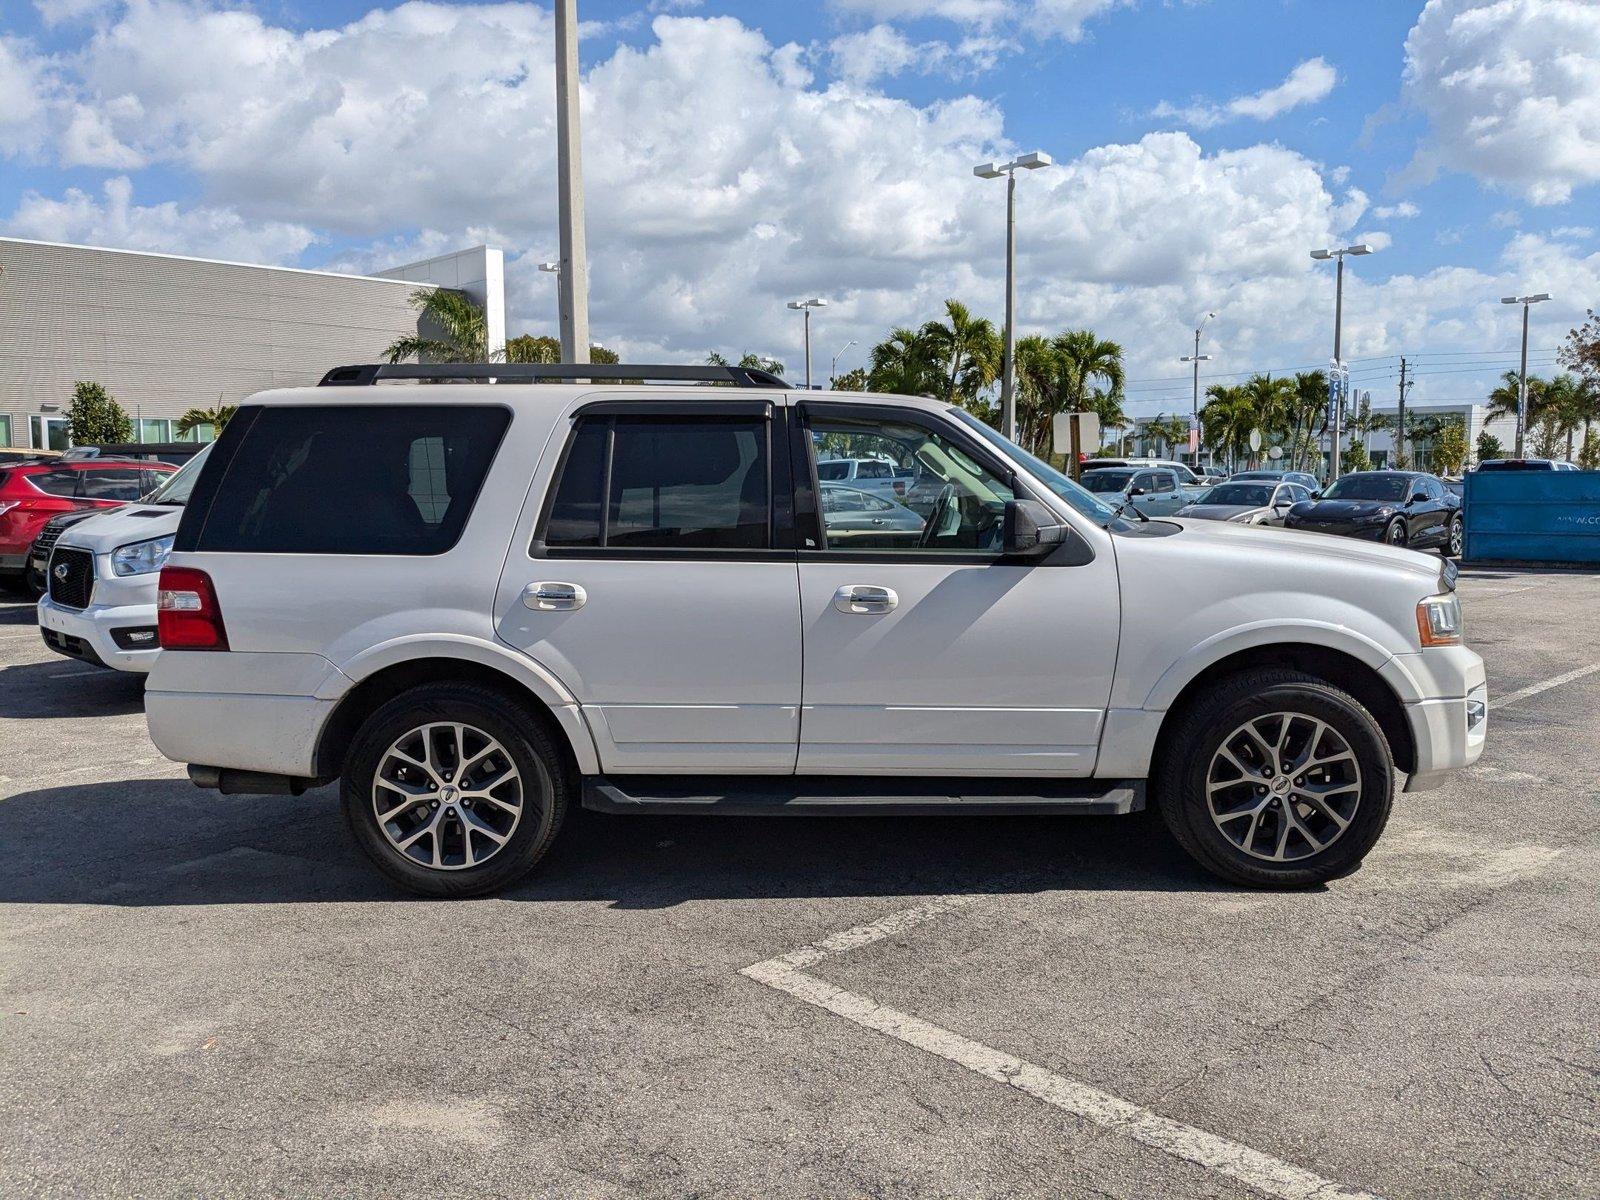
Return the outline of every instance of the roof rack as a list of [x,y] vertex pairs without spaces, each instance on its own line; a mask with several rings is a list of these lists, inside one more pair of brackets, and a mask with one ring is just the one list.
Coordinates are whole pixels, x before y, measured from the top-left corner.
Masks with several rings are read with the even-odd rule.
[[422,364],[418,363],[346,365],[330,369],[321,379],[318,386],[369,386],[384,380],[458,381],[465,380],[499,383],[566,382],[641,383],[647,381],[725,384],[754,388],[788,388],[783,378],[764,370],[736,366],[698,365],[469,363]]

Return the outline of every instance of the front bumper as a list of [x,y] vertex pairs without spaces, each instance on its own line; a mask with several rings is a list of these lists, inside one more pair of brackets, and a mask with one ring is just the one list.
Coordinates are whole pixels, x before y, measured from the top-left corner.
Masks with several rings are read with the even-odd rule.
[[[37,604],[38,624],[47,646],[56,652],[97,665],[128,672],[145,673],[150,670],[159,652],[154,636],[156,613],[152,595],[150,602],[101,604],[93,603],[80,611],[56,604],[47,594]],[[140,634],[150,634],[147,647],[140,649]]]
[[1374,524],[1335,523],[1317,524],[1286,520],[1285,528],[1304,532],[1321,533],[1378,542],[1382,541],[1386,526],[1385,521]]
[[1425,697],[1404,704],[1415,750],[1415,760],[1404,790],[1410,793],[1440,787],[1452,774],[1473,764],[1481,755],[1487,738],[1489,697],[1482,658],[1465,646],[1433,648],[1395,660]]

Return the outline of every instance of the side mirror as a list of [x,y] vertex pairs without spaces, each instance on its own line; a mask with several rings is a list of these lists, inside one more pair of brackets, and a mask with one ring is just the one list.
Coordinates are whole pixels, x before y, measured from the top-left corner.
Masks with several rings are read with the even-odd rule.
[[1037,555],[1045,553],[1067,540],[1068,526],[1044,504],[1034,500],[1008,500],[1004,507],[1002,552],[1009,555]]
[[1412,494],[1408,500],[1408,504],[1412,504],[1420,502],[1425,502],[1428,498],[1426,493],[1418,491]]
[[1313,500],[1320,500],[1323,496],[1323,492],[1320,490],[1315,490],[1310,493],[1310,498]]
[[1139,486],[1134,486],[1129,488],[1128,495],[1132,497],[1142,496],[1147,494],[1147,489]]

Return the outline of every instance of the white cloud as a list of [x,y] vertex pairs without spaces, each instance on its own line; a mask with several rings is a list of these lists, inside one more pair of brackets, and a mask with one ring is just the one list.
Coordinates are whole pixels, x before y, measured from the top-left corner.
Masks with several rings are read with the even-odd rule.
[[1372,210],[1375,217],[1384,220],[1413,218],[1419,215],[1421,210],[1417,205],[1409,201],[1403,201],[1391,206],[1377,206]]
[[1199,102],[1181,107],[1163,101],[1150,114],[1158,119],[1177,118],[1198,128],[1209,128],[1233,120],[1243,118],[1265,121],[1301,106],[1318,102],[1327,97],[1337,84],[1338,72],[1320,56],[1297,64],[1280,84],[1253,94],[1239,96],[1221,104]]
[[1088,22],[1118,7],[1131,6],[1137,0],[832,0],[832,7],[838,11],[865,16],[880,22],[937,18],[980,30],[989,30],[1002,25],[1011,26],[1040,38],[1058,38],[1070,42],[1082,41]]
[[126,176],[106,180],[100,198],[70,187],[60,199],[50,199],[33,192],[25,194],[4,227],[9,234],[47,241],[100,245],[161,252],[173,252],[240,261],[290,264],[318,239],[305,225],[247,220],[231,209],[205,206],[182,208],[172,201],[141,207],[132,202],[132,184]]
[[1600,5],[1591,0],[1429,0],[1406,40],[1405,97],[1429,118],[1430,138],[1419,148],[1409,173],[1425,180],[1440,168],[1466,172],[1541,205],[1566,202],[1574,189],[1600,182],[1600,28]]
[[45,132],[47,82],[45,61],[37,56],[28,44],[20,39],[0,37],[0,152],[19,153],[37,148]]
[[839,36],[829,43],[828,51],[836,76],[857,86],[909,72],[921,74],[940,73],[956,77],[986,70],[993,66],[1005,44],[1001,39],[976,35],[965,38],[953,45],[943,41],[913,42],[893,26],[881,23],[866,30]]

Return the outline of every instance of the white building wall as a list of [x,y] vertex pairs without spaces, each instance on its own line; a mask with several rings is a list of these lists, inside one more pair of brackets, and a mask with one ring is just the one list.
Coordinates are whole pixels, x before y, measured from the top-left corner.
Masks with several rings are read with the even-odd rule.
[[506,340],[506,315],[503,250],[481,245],[472,248],[377,272],[378,276],[435,285],[463,292],[485,309],[487,344],[492,354],[502,351]]

